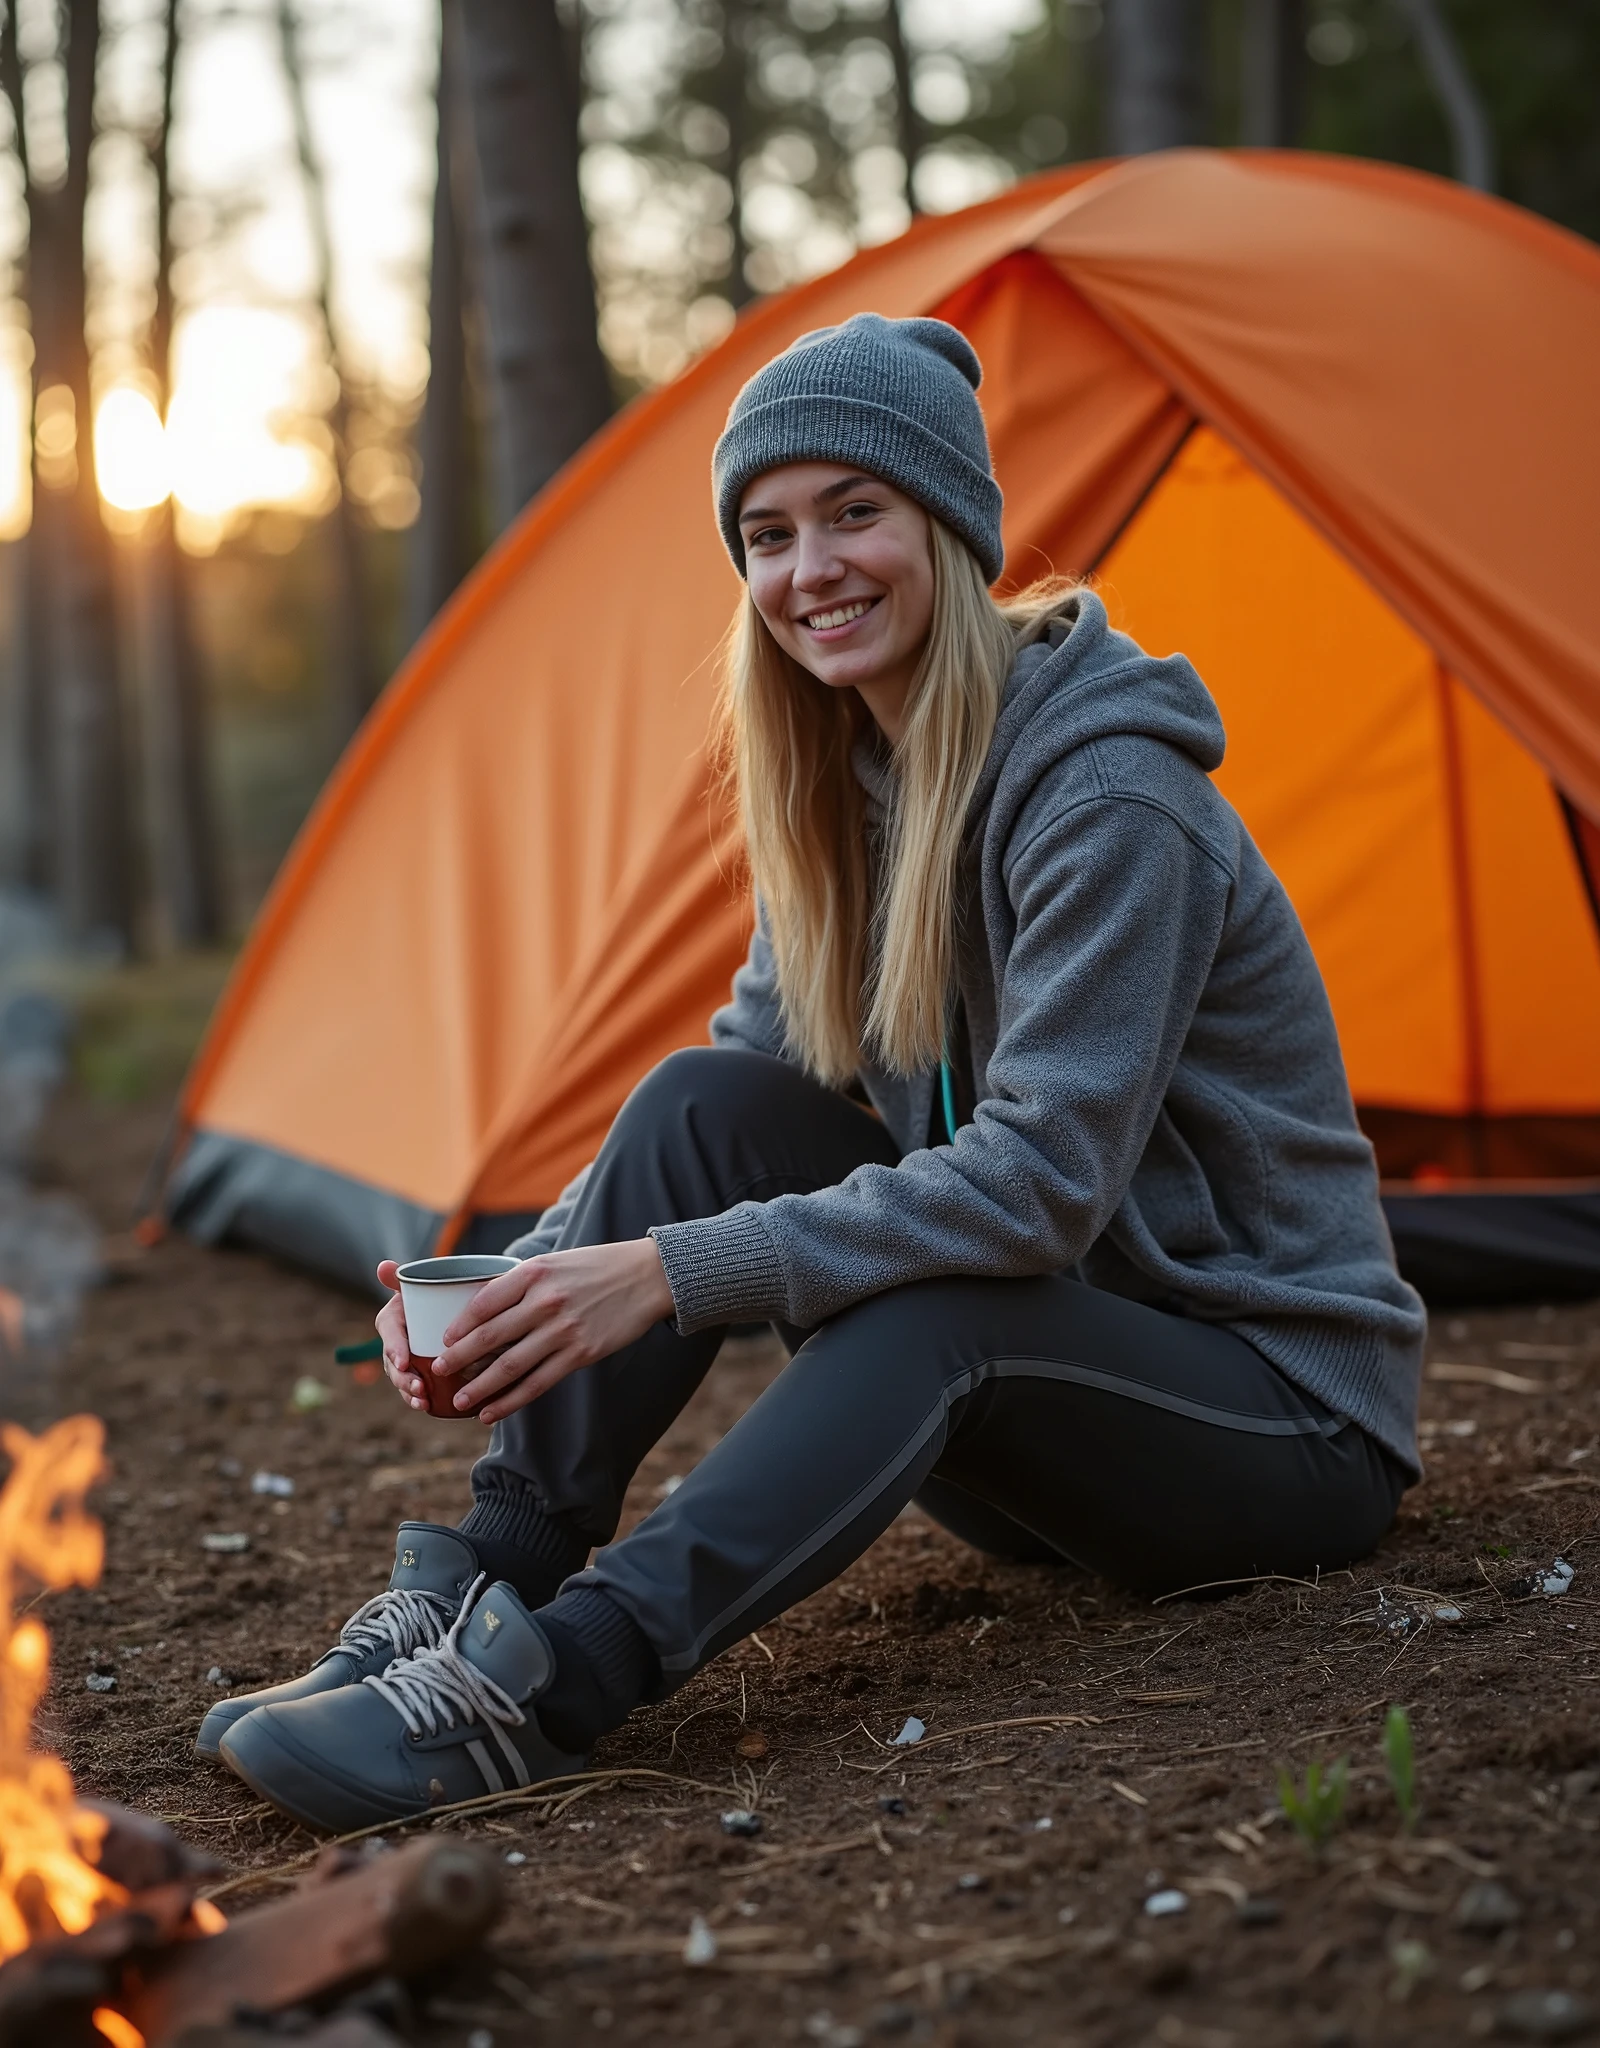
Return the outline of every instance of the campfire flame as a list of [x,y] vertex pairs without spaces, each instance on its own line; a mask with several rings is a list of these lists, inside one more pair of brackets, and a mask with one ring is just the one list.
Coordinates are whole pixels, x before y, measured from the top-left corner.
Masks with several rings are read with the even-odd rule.
[[[42,1623],[30,1615],[13,1619],[22,1577],[50,1589],[96,1582],[104,1559],[101,1525],[84,1509],[84,1496],[104,1469],[102,1424],[91,1416],[62,1420],[37,1438],[15,1425],[0,1427],[0,1444],[12,1461],[0,1498],[0,1962],[42,1937],[82,1932],[104,1911],[123,1903],[128,1894],[95,1866],[106,1823],[77,1804],[70,1774],[61,1760],[32,1748],[32,1720],[49,1678],[49,1637]],[[93,2026],[113,2048],[144,2048],[144,2037],[129,2019],[109,2007],[93,2013]]]
[[61,1421],[36,1438],[15,1424],[0,1428],[0,1444],[13,1462],[0,1499],[0,1962],[42,1937],[81,1931],[127,1894],[94,1866],[105,1823],[77,1805],[70,1773],[59,1759],[32,1749],[33,1716],[48,1682],[50,1640],[42,1623],[30,1615],[14,1620],[21,1577],[51,1589],[94,1583],[103,1565],[101,1525],[83,1509],[84,1496],[103,1470],[103,1429],[96,1417],[80,1416]]

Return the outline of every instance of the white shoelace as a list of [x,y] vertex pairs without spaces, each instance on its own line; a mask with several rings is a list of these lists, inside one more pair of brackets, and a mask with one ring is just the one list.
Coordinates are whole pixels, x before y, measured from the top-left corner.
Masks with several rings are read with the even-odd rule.
[[453,1603],[444,1595],[410,1588],[386,1590],[357,1610],[342,1627],[337,1647],[362,1655],[387,1649],[402,1657],[443,1641],[450,1625]]
[[[380,1675],[368,1675],[362,1682],[379,1693],[397,1711],[411,1737],[419,1738],[456,1727],[458,1720],[483,1724],[504,1753],[517,1785],[529,1783],[528,1766],[505,1731],[525,1724],[527,1717],[510,1695],[460,1653],[456,1640],[469,1619],[487,1574],[480,1574],[469,1590],[456,1620],[439,1642],[396,1660]],[[467,1744],[493,1790],[502,1790],[481,1743]]]

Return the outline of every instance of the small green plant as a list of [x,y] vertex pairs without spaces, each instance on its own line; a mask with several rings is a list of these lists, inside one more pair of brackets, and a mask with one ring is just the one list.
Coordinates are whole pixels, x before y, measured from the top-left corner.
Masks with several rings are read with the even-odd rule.
[[1320,1761],[1313,1761],[1307,1768],[1304,1784],[1298,1788],[1286,1765],[1279,1768],[1278,1787],[1280,1804],[1293,1829],[1311,1852],[1319,1854],[1341,1822],[1348,1786],[1348,1758],[1341,1757],[1325,1770]]
[[1416,1811],[1415,1757],[1413,1734],[1408,1714],[1402,1706],[1391,1704],[1384,1724],[1383,1749],[1389,1781],[1399,1809],[1402,1828],[1409,1833],[1415,1823]]

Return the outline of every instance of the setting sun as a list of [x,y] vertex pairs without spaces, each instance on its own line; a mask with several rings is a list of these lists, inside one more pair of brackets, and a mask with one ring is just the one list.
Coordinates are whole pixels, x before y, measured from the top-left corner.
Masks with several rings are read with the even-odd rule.
[[165,430],[154,404],[143,391],[124,386],[109,393],[96,410],[94,440],[96,476],[101,494],[107,504],[123,512],[145,511],[163,502],[170,493],[171,481]]
[[[271,310],[233,306],[203,309],[181,325],[175,356],[176,387],[165,426],[148,392],[136,383],[118,384],[102,397],[95,412],[94,461],[100,495],[112,512],[135,516],[175,497],[187,546],[214,547],[232,515],[252,506],[279,506],[310,516],[325,507],[333,478],[315,403],[317,374],[312,343],[302,322]],[[0,406],[0,469],[9,488],[0,488],[0,525],[8,535],[27,527],[25,369],[17,367],[10,407]],[[59,406],[43,420],[52,392],[41,398],[41,454],[45,428],[59,425],[66,464],[72,461],[71,404],[58,423]]]

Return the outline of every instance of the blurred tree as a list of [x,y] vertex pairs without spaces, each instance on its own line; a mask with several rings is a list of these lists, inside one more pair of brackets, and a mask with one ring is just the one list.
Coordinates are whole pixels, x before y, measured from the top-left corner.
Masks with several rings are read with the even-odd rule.
[[84,238],[101,26],[98,0],[66,0],[52,12],[57,56],[65,72],[64,169],[58,182],[44,184],[28,147],[16,10],[7,0],[3,81],[11,102],[28,225],[27,294],[34,349],[34,496],[29,550],[26,696],[36,721],[27,743],[39,750],[33,795],[48,811],[48,833],[30,833],[69,933],[133,943],[135,895],[118,664],[111,541],[103,520],[94,468]]
[[1306,0],[1244,0],[1240,25],[1241,55],[1239,140],[1247,146],[1282,148],[1298,143],[1304,121],[1308,59],[1306,47]]
[[[144,721],[154,852],[154,875],[170,939],[181,947],[210,945],[221,939],[224,923],[221,880],[211,801],[206,699],[192,616],[192,565],[176,541],[174,502],[170,496],[152,512],[147,533],[152,654]],[[180,40],[178,0],[164,0],[164,41],[159,115],[148,145],[155,185],[156,290],[149,345],[157,408],[164,420],[170,405],[174,315],[172,209],[169,151]]]
[[377,674],[367,602],[361,532],[349,485],[351,446],[349,386],[333,312],[333,254],[325,183],[311,132],[299,27],[290,0],[277,0],[277,23],[282,63],[290,101],[314,259],[315,297],[335,390],[327,421],[331,437],[336,489],[329,521],[333,546],[333,615],[330,634],[330,699],[337,737],[341,744],[356,730],[376,695]]
[[1390,158],[1493,187],[1505,196],[1592,237],[1600,236],[1600,133],[1593,110],[1600,101],[1600,4],[1595,0],[1523,0],[1509,10],[1491,0],[1430,0],[1422,7],[1409,0],[1319,0],[1307,36],[1314,71],[1307,141],[1317,147]]
[[16,604],[17,740],[21,759],[15,788],[21,812],[13,839],[16,872],[9,878],[38,893],[48,889],[51,869],[51,695],[49,685],[49,602],[46,553],[42,525],[45,507],[34,426],[40,390],[41,357],[37,338],[43,326],[46,285],[41,259],[36,258],[36,225],[45,204],[32,172],[25,118],[16,0],[6,0],[0,19],[0,86],[8,101],[27,223],[22,289],[35,339],[30,356],[26,429],[31,520],[19,543],[21,572],[13,587]]
[[1108,69],[1107,108],[1110,146],[1118,154],[1135,154],[1209,140],[1209,45],[1207,0],[1110,0],[1108,20]]
[[608,368],[598,341],[586,222],[578,189],[577,109],[569,47],[553,0],[462,0],[464,66],[469,89],[482,210],[482,275],[495,406],[496,493],[501,523],[506,524],[611,413],[612,397]]
[[884,34],[893,67],[896,125],[899,150],[906,167],[906,196],[911,213],[917,212],[916,174],[925,138],[921,119],[916,103],[910,47],[905,33],[902,0],[886,0],[883,14]]
[[443,0],[437,92],[436,172],[429,282],[429,379],[417,439],[422,471],[420,512],[413,530],[409,625],[412,639],[419,635],[459,583],[471,561],[471,474],[462,217],[472,200],[458,190],[464,181],[459,160],[470,139],[461,134],[462,99],[459,0]]
[[983,10],[886,0],[649,0],[588,0],[583,188],[591,220],[605,348],[627,383],[658,382],[719,337],[752,292],[780,289],[902,231],[914,210],[942,211],[988,195],[1021,173],[1094,152],[1101,145],[1102,10],[1097,0],[1022,0]]
[[125,946],[133,944],[136,895],[118,667],[111,540],[103,519],[94,466],[89,345],[86,332],[85,214],[93,139],[101,21],[99,0],[65,0],[67,167],[64,182],[45,210],[50,309],[48,362],[71,396],[76,435],[75,478],[62,496],[50,559],[54,701],[54,887],[67,929],[77,935],[110,934]]
[[747,49],[748,13],[747,0],[722,0],[720,50],[716,64],[708,74],[709,98],[713,111],[722,121],[726,139],[723,151],[729,202],[728,220],[729,242],[725,292],[728,302],[737,312],[755,296],[747,275],[749,247],[744,227],[742,180],[750,133],[750,86]]
[[1438,0],[1397,0],[1413,35],[1418,57],[1450,130],[1454,173],[1459,181],[1478,190],[1494,189],[1494,149],[1492,131],[1476,85]]

